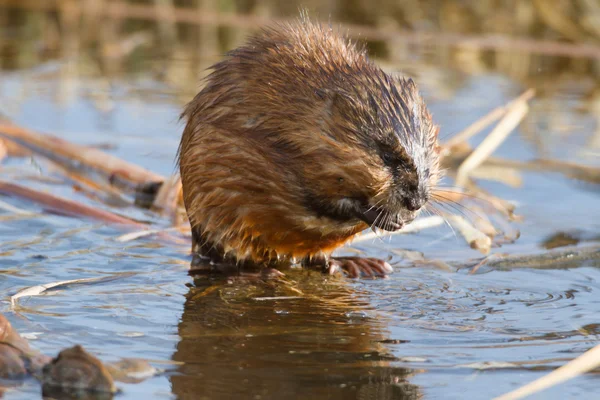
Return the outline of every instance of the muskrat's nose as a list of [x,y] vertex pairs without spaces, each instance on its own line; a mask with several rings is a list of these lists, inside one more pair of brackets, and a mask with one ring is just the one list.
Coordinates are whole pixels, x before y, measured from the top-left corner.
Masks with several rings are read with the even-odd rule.
[[412,197],[406,197],[402,200],[404,200],[404,204],[407,210],[412,211],[416,211],[420,209],[423,206],[424,202],[421,198],[420,198],[416,196]]

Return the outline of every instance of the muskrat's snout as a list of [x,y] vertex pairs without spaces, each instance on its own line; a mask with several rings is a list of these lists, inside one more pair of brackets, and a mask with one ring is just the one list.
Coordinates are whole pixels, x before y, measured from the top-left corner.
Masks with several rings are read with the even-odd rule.
[[393,211],[386,207],[365,206],[360,208],[357,217],[372,227],[376,227],[388,231],[396,231],[411,223],[415,219],[418,214],[420,207],[415,210],[410,210],[403,208],[398,211]]
[[[377,227],[389,231],[396,231],[411,223],[418,215],[420,211],[428,201],[428,196],[417,193],[412,193],[405,194],[400,191],[395,197],[387,201],[372,199],[368,204],[360,205],[357,217],[372,227]],[[376,206],[378,203],[384,205]]]
[[420,210],[425,204],[428,200],[424,197],[420,196],[416,197],[409,196],[402,198],[402,201],[407,210],[415,212]]

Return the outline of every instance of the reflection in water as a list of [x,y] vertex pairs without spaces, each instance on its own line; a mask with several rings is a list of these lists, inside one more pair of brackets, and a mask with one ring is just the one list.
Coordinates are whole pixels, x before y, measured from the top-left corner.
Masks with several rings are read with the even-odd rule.
[[420,391],[406,380],[414,371],[390,365],[394,359],[379,342],[385,339],[385,323],[369,316],[368,304],[360,299],[360,294],[352,292],[346,281],[333,278],[324,282],[322,274],[300,271],[287,274],[294,280],[262,282],[216,281],[205,278],[197,279],[187,295],[183,315],[178,329],[181,339],[172,359],[185,363],[179,368],[180,375],[171,376],[172,390],[180,399],[223,398],[286,399],[290,398],[337,399],[417,399]]

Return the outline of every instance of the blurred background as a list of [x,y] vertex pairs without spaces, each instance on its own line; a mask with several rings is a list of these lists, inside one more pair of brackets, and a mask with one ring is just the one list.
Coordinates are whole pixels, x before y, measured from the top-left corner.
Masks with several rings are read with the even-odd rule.
[[[540,100],[533,106],[553,111],[550,115],[530,114],[524,128],[529,140],[542,152],[552,148],[552,140],[562,140],[577,131],[590,120],[574,123],[584,109],[596,127],[600,109],[598,83],[600,52],[600,2],[593,0],[493,0],[471,1],[460,0],[304,1],[126,0],[0,0],[0,68],[5,71],[25,70],[39,81],[58,79],[59,90],[55,93],[63,104],[71,102],[82,92],[78,90],[78,77],[85,77],[90,87],[86,94],[99,110],[111,112],[116,89],[119,96],[142,97],[147,102],[160,95],[168,95],[182,105],[196,93],[207,68],[228,50],[240,44],[247,35],[268,23],[296,18],[300,9],[306,9],[312,17],[331,24],[360,42],[366,43],[371,54],[390,69],[417,77],[431,98],[450,99],[473,82],[469,77],[486,75],[491,84],[498,84],[497,76],[507,84],[536,88]],[[551,137],[542,139],[528,127],[553,126]],[[597,150],[600,144],[597,127],[587,141],[591,151]],[[552,100],[557,93],[579,100],[575,106]],[[35,88],[22,87],[18,97],[11,96],[14,107]],[[442,130],[449,135],[461,127],[443,121]],[[467,106],[477,99],[461,95],[455,99]],[[127,75],[127,82],[118,80]]]

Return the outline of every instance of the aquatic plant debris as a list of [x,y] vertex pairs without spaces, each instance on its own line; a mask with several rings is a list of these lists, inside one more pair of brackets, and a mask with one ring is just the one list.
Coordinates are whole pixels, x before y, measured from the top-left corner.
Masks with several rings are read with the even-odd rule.
[[525,101],[518,101],[513,104],[509,110],[492,131],[476,149],[462,162],[457,171],[456,184],[459,187],[467,187],[467,181],[471,173],[478,167],[499,147],[521,122],[528,112],[529,108]]
[[453,147],[460,145],[468,141],[469,139],[478,134],[490,125],[506,115],[517,103],[529,101],[534,97],[535,93],[534,89],[529,89],[505,105],[496,108],[467,127],[460,132],[454,135],[442,145],[444,152],[449,153]]
[[456,215],[452,215],[447,217],[447,218],[451,225],[457,229],[463,236],[472,249],[476,249],[485,254],[489,253],[492,243],[491,238],[484,233],[474,227],[461,216]]
[[370,232],[364,233],[356,237],[352,242],[353,244],[366,241],[394,235],[405,234],[416,232],[421,230],[430,228],[442,225],[444,223],[444,219],[440,216],[431,216],[415,220],[415,221],[410,224],[397,231],[389,232],[391,231],[384,231]]
[[600,345],[597,345],[583,354],[552,372],[532,382],[506,394],[495,398],[494,400],[517,400],[529,396],[583,374],[600,367]]
[[124,189],[133,189],[141,183],[161,181],[162,177],[137,165],[125,161],[110,154],[92,147],[74,144],[58,137],[34,132],[9,123],[0,123],[0,138],[10,141],[39,156],[43,157],[68,169],[85,173],[94,172],[113,184],[121,185]]
[[145,225],[124,217],[120,216],[109,211],[91,207],[84,204],[33,189],[20,185],[0,180],[0,194],[8,195],[26,199],[42,206],[48,211],[60,214],[94,219],[108,223],[128,225],[139,227],[143,227]]
[[135,273],[129,272],[114,275],[90,278],[87,278],[68,280],[48,283],[25,288],[10,297],[11,307],[14,309],[18,304],[17,300],[24,297],[38,296],[51,289],[54,289],[71,285],[82,284],[89,284],[104,283],[123,278],[129,277],[135,275]]

